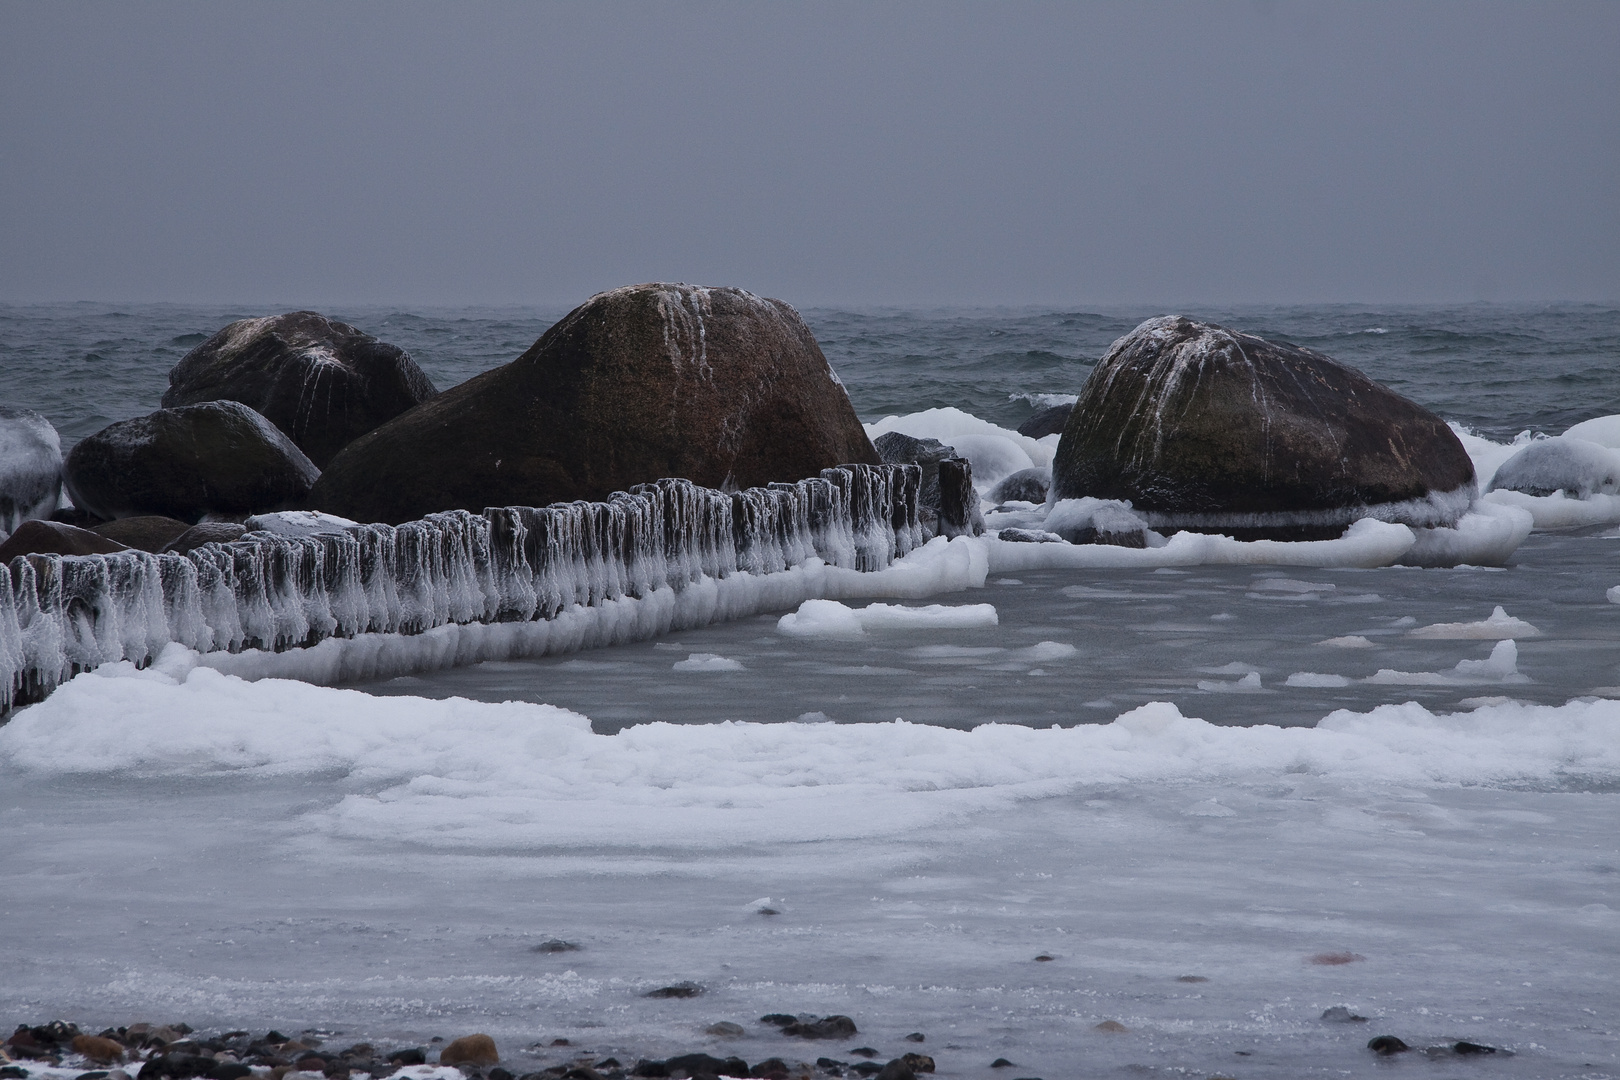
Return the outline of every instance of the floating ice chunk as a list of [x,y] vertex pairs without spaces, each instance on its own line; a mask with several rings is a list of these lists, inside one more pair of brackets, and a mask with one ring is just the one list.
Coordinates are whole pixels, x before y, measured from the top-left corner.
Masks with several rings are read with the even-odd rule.
[[1343,675],[1308,672],[1297,672],[1289,675],[1284,684],[1289,687],[1312,688],[1329,688],[1344,687],[1350,685],[1351,680]]
[[1569,496],[1584,499],[1596,494],[1620,495],[1620,452],[1580,438],[1561,437],[1533,441],[1498,468],[1489,485],[1489,490],[1508,489],[1538,496],[1548,496],[1560,491]]
[[789,636],[804,638],[857,638],[872,630],[962,629],[995,626],[999,622],[996,610],[992,604],[956,605],[932,605],[913,607],[875,603],[856,610],[833,600],[814,599],[803,602],[797,611],[783,616],[778,621],[778,631]]
[[1620,584],[1609,588],[1606,592],[1606,597],[1610,603],[1620,604]]
[[1362,635],[1346,635],[1327,639],[1317,642],[1317,645],[1330,647],[1352,649],[1366,649],[1376,647],[1374,642]]
[[1461,660],[1451,672],[1407,672],[1391,669],[1381,669],[1365,681],[1370,684],[1427,686],[1471,685],[1481,683],[1527,683],[1531,680],[1516,670],[1517,648],[1513,639],[1498,641],[1487,660]]
[[673,670],[684,672],[724,672],[744,670],[744,665],[737,660],[709,653],[694,653],[684,660],[675,662],[672,666]]
[[1261,675],[1256,671],[1251,671],[1236,681],[1216,680],[1200,680],[1197,684],[1198,689],[1208,692],[1223,693],[1272,693],[1261,685]]
[[1078,648],[1072,644],[1049,641],[1043,641],[1024,649],[1015,650],[1014,655],[1027,660],[1037,662],[1046,662],[1069,658],[1078,655]]
[[1211,798],[1194,804],[1182,812],[1187,816],[1210,817],[1235,817],[1237,812],[1229,807],[1222,805],[1217,798]]
[[1584,440],[1612,449],[1620,449],[1620,414],[1597,417],[1576,424],[1567,429],[1561,437]]
[[252,516],[243,523],[249,531],[260,531],[286,537],[306,537],[339,535],[360,527],[360,523],[338,516],[310,510],[297,510],[268,513]]
[[1491,640],[1541,636],[1541,631],[1530,623],[1507,614],[1502,606],[1496,606],[1489,618],[1476,622],[1460,623],[1438,623],[1409,630],[1407,636],[1425,639],[1454,640],[1468,639]]

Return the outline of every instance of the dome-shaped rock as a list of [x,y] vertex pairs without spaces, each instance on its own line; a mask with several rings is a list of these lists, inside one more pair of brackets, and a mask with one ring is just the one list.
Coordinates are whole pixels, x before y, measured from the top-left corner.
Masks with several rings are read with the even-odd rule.
[[58,434],[50,422],[37,412],[0,405],[0,541],[16,529],[23,521],[48,517],[58,506],[62,481],[62,456]]
[[1439,417],[1358,372],[1319,353],[1179,317],[1149,319],[1113,345],[1086,382],[1064,430],[1053,464],[1053,499],[1090,497],[1128,501],[1154,528],[1214,530],[1246,537],[1309,538],[1336,535],[1352,521],[1366,516],[1426,527],[1454,524],[1475,497],[1473,465],[1457,437]]
[[318,467],[323,467],[337,452],[354,439],[435,395],[433,384],[406,352],[348,325],[306,310],[233,322],[192,350],[169,373],[170,386],[160,402],[166,409],[218,400],[236,400],[258,411],[285,433]]
[[878,464],[878,457],[808,327],[789,305],[735,289],[647,283],[599,294],[560,320],[517,360],[459,384],[361,438],[334,457],[311,496],[311,506],[358,521],[396,523],[441,510],[602,499],[616,490],[666,477],[682,477],[707,487],[736,489],[801,479],[842,463]]
[[32,554],[81,555],[106,554],[126,550],[126,545],[97,533],[66,524],[47,520],[31,519],[24,522],[0,546],[0,567],[19,555]]
[[1536,496],[1549,496],[1560,490],[1572,498],[1588,498],[1595,494],[1620,494],[1620,451],[1580,438],[1572,438],[1568,433],[1559,437],[1532,442],[1499,467],[1489,485],[1490,490],[1506,489]]
[[161,514],[191,524],[207,513],[230,515],[276,510],[301,504],[320,472],[282,432],[256,411],[236,401],[220,401],[157,411],[146,416],[114,424],[78,443],[67,457],[64,469],[65,484],[76,506],[107,519]]

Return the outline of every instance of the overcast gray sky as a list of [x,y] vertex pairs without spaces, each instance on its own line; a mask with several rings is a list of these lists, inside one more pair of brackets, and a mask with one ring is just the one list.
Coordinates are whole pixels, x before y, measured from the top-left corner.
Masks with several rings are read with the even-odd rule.
[[38,3],[0,5],[0,299],[571,304],[602,288],[652,279],[738,285],[804,305],[1537,300],[1620,300],[1620,3],[766,4]]

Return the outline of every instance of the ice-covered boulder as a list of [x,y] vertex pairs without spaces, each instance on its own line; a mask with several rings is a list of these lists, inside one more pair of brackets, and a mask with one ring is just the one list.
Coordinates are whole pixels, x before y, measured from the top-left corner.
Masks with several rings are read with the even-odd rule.
[[1582,439],[1612,449],[1620,449],[1620,414],[1612,414],[1593,418],[1573,425],[1562,434],[1566,438]]
[[1129,504],[1116,501],[1085,498],[1059,500],[1045,518],[1044,529],[1073,544],[1094,544],[1136,548],[1163,545],[1163,538],[1152,532],[1144,519],[1133,511]]
[[810,330],[790,305],[735,289],[647,283],[599,294],[563,318],[518,359],[450,389],[357,440],[333,458],[312,495],[313,507],[364,522],[400,522],[441,510],[605,498],[614,491],[665,477],[681,477],[712,488],[737,489],[816,476],[824,468],[846,463],[878,464],[878,458]]
[[1045,503],[1052,476],[1049,469],[1033,467],[1010,474],[989,491],[989,501],[998,504],[1014,501],[1033,503]]
[[895,430],[880,435],[873,444],[883,464],[914,464],[920,467],[922,476],[918,499],[919,509],[932,532],[944,536],[978,535],[984,528],[977,490],[973,484],[971,463],[957,454],[954,447],[933,438],[917,438]]
[[76,506],[105,519],[161,514],[192,524],[208,513],[226,516],[281,509],[301,504],[320,472],[283,432],[256,411],[236,401],[220,401],[157,411],[146,416],[114,424],[81,441],[68,455],[64,467],[65,484]]
[[1115,343],[1087,380],[1064,431],[1053,464],[1053,499],[1090,497],[1128,501],[1154,528],[1217,531],[1245,538],[1311,539],[1335,536],[1356,519],[1369,516],[1419,527],[1450,526],[1464,514],[1475,497],[1475,470],[1459,439],[1439,417],[1354,370],[1316,352],[1176,316],[1149,320]]
[[18,555],[33,554],[81,555],[111,553],[126,550],[126,546],[92,531],[53,521],[31,519],[22,523],[0,546],[0,567]]
[[1536,496],[1549,496],[1560,490],[1572,498],[1589,498],[1594,495],[1612,495],[1620,493],[1620,452],[1594,442],[1566,435],[1534,441],[1499,467],[1489,485],[1489,490],[1508,490]]
[[62,458],[58,434],[48,420],[37,412],[0,405],[0,541],[15,530],[25,520],[48,517],[59,505],[61,486]]
[[189,352],[169,373],[170,386],[160,402],[166,409],[219,400],[236,400],[260,412],[283,432],[320,468],[349,442],[437,394],[433,384],[406,352],[350,326],[308,310],[233,322]]

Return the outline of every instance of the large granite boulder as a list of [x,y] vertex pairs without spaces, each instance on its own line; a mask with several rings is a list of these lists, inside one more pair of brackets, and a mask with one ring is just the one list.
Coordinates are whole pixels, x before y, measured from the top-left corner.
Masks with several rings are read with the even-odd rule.
[[170,386],[160,402],[166,409],[218,400],[236,400],[258,411],[285,433],[318,467],[324,467],[336,453],[354,439],[437,394],[433,384],[406,352],[348,325],[309,311],[298,311],[270,317],[241,320],[228,325],[185,356],[169,374]]
[[156,514],[193,524],[206,514],[232,516],[301,506],[320,471],[279,429],[250,407],[231,400],[168,409],[112,425],[81,441],[67,456],[64,469],[65,483],[75,505],[106,520]]
[[1063,433],[1053,466],[1053,500],[1088,497],[1128,501],[1154,528],[1218,531],[1240,536],[1303,539],[1337,535],[1356,518],[1371,516],[1416,526],[1452,526],[1475,498],[1474,469],[1458,438],[1440,418],[1361,373],[1316,352],[1176,316],[1149,320],[1115,343],[1087,380]]
[[58,434],[50,422],[37,412],[0,405],[0,541],[26,520],[49,517],[58,506],[62,482],[62,456]]
[[356,440],[333,459],[310,497],[312,507],[359,521],[396,523],[447,509],[602,499],[616,490],[665,477],[683,477],[703,486],[734,489],[798,480],[843,463],[879,464],[877,455],[808,327],[789,305],[735,289],[649,283],[600,293],[562,319],[517,360],[460,384]]

